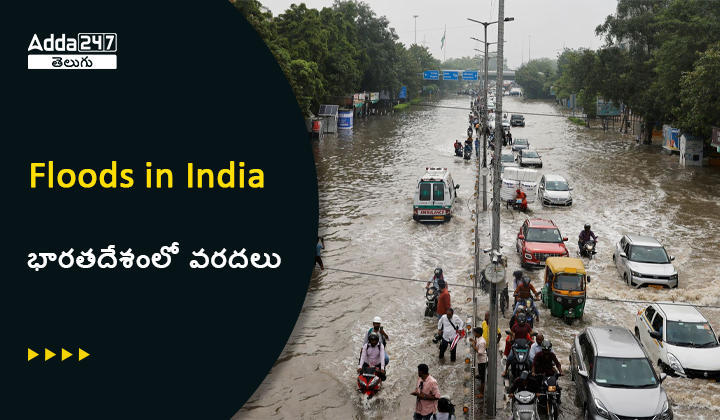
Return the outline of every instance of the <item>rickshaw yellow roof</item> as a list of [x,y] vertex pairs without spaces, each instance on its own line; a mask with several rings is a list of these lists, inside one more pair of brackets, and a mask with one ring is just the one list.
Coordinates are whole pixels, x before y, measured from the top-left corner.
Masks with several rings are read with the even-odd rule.
[[576,258],[562,257],[550,257],[546,259],[546,265],[554,272],[576,272],[582,274],[586,274],[585,268],[583,263],[581,259]]

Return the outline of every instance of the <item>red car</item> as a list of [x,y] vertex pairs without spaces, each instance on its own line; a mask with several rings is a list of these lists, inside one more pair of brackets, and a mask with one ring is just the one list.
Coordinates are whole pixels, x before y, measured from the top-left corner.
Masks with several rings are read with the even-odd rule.
[[517,236],[516,250],[520,253],[522,266],[544,266],[546,258],[550,257],[565,256],[570,256],[564,242],[569,239],[562,236],[554,221],[536,218],[532,219],[526,219]]

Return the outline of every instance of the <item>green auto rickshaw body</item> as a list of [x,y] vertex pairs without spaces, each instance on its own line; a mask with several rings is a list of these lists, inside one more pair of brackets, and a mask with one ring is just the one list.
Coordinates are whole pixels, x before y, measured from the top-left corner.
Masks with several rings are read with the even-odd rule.
[[552,315],[566,320],[579,319],[583,316],[586,297],[586,290],[587,284],[590,280],[586,273],[582,260],[576,258],[562,257],[551,257],[546,259],[545,280],[542,290],[542,299],[543,305],[550,309]]

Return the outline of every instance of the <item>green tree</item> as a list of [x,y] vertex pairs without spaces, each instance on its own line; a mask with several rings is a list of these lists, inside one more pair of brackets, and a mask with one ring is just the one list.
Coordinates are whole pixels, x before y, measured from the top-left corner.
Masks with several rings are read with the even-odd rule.
[[716,42],[701,55],[694,65],[694,69],[690,72],[684,73],[680,80],[679,105],[675,110],[675,114],[679,116],[678,122],[680,128],[698,136],[709,138],[712,126],[720,126],[720,42]]
[[546,98],[550,97],[550,87],[555,76],[557,65],[556,61],[546,58],[532,60],[522,66],[516,71],[515,76],[517,83],[523,87],[525,95],[529,98]]

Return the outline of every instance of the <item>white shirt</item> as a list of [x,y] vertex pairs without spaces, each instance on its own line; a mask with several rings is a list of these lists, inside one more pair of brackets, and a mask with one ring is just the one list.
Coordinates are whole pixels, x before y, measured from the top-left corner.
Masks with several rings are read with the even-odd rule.
[[[438,324],[438,330],[443,330],[442,337],[445,341],[452,342],[456,335],[457,334],[454,327],[453,327],[445,314],[439,319]],[[459,330],[463,329],[465,325],[461,320],[458,315],[454,314],[453,315],[451,320],[455,327]]]
[[369,343],[363,345],[361,356],[358,367],[361,368],[366,361],[369,366],[375,366],[379,365],[384,371],[385,359],[384,346],[380,343],[373,347]]
[[[533,343],[529,351],[528,357],[530,362],[532,363],[536,354],[542,351],[541,345],[538,345],[537,342]],[[552,354],[553,353],[555,351],[551,350]]]

